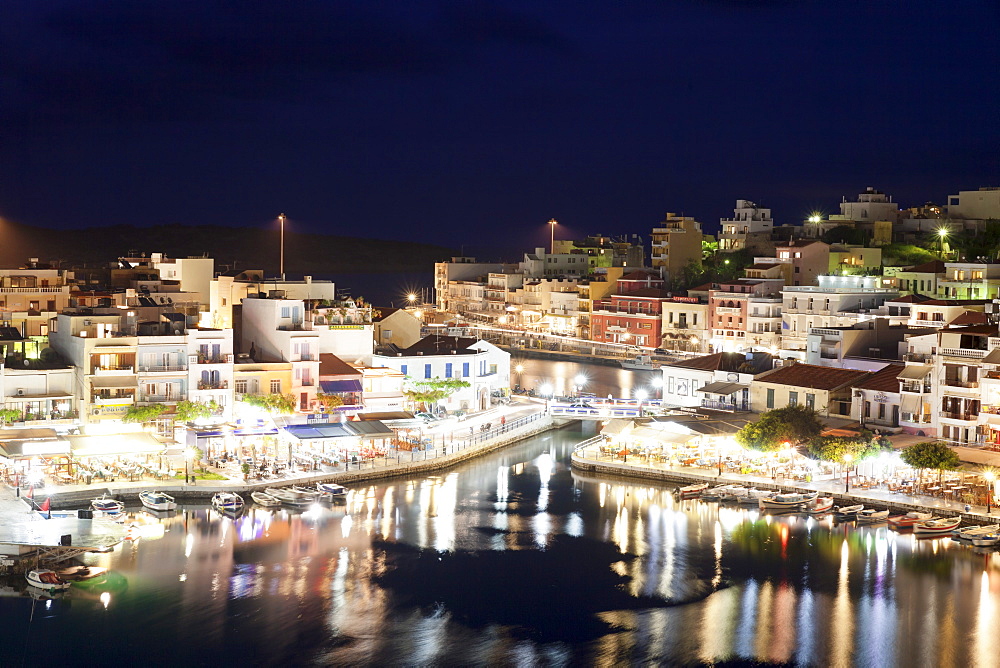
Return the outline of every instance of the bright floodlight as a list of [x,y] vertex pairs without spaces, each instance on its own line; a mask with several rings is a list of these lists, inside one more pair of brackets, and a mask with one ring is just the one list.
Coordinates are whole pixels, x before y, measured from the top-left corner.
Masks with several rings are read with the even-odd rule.
[[407,299],[410,303],[415,302],[417,298],[416,294],[412,293],[411,293],[407,295]]
[[655,387],[662,387],[664,383],[663,378],[661,377],[657,377],[652,380],[652,385]]
[[635,396],[639,401],[643,401],[648,397],[648,393],[644,390],[640,389],[635,392]]
[[523,372],[525,370],[524,369],[523,365],[519,364],[518,363],[515,367],[515,372],[519,374]]
[[949,230],[946,228],[939,228],[937,231],[938,236],[942,238],[943,238],[949,235]]
[[584,385],[587,381],[587,377],[581,374],[580,375],[575,376],[574,381],[576,385]]
[[996,476],[995,472],[991,471],[987,471],[983,473],[983,478],[987,480],[988,481],[993,481],[996,477]]
[[553,391],[553,388],[551,384],[543,384],[540,389],[542,395],[545,396],[551,395]]
[[848,463],[852,462],[853,456],[851,453],[845,453],[844,456],[844,461]]
[[814,223],[819,223],[821,220],[821,216],[817,214],[812,214],[808,219],[809,222]]

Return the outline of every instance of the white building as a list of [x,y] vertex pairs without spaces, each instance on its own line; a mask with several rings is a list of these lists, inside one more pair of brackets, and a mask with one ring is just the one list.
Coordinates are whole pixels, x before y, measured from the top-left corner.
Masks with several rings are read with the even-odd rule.
[[720,218],[721,231],[719,237],[719,252],[732,252],[747,248],[747,241],[750,236],[756,234],[770,234],[773,228],[773,222],[770,209],[760,207],[752,201],[740,199],[736,201],[733,218]]

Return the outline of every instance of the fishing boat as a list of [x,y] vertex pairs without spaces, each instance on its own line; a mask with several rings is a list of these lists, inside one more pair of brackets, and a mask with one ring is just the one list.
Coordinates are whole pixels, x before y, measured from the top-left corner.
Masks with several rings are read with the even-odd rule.
[[269,495],[279,500],[280,503],[291,507],[303,507],[311,505],[317,501],[317,493],[308,491],[300,488],[298,489],[294,488],[266,488],[265,492]]
[[40,589],[52,591],[57,590],[63,590],[67,589],[71,586],[71,582],[64,580],[54,571],[47,569],[33,569],[28,572],[25,577],[29,584]]
[[252,500],[257,504],[263,507],[277,507],[281,505],[281,501],[271,495],[264,492],[254,491],[251,495]]
[[319,483],[315,486],[320,493],[330,495],[333,499],[346,497],[347,493],[347,488],[338,484],[332,483]]
[[224,513],[230,513],[235,514],[240,512],[244,507],[244,500],[240,495],[229,492],[219,492],[212,496],[212,505],[217,510]]
[[971,545],[978,547],[995,547],[1000,544],[1000,532],[994,531],[978,535],[970,539]]
[[732,491],[736,488],[741,488],[737,485],[727,485],[718,486],[705,490],[701,493],[699,498],[708,501],[718,500],[720,501],[729,496]]
[[834,501],[833,497],[818,497],[806,503],[803,509],[810,514],[818,514],[830,511],[833,507]]
[[995,524],[991,525],[975,525],[954,530],[952,533],[952,538],[964,542],[970,542],[977,537],[1000,530],[1000,524]]
[[773,493],[769,490],[761,490],[754,488],[747,489],[745,494],[737,495],[734,500],[740,505],[755,506],[759,506],[759,499],[773,495]]
[[936,519],[932,513],[928,513],[913,511],[902,515],[890,516],[887,520],[890,525],[897,528],[908,528],[919,522]]
[[737,485],[732,485],[722,495],[719,501],[729,503],[738,502],[749,494],[751,490],[743,486]]
[[110,516],[115,516],[121,514],[124,508],[124,503],[113,498],[105,494],[100,497],[91,500],[91,505],[93,509]]
[[167,511],[176,509],[177,505],[173,497],[163,492],[145,490],[139,493],[140,500],[144,507],[154,510],[161,511]]
[[838,507],[833,511],[838,518],[848,518],[853,519],[865,508],[863,504],[857,504],[857,505]]
[[660,367],[654,364],[650,355],[646,354],[639,354],[632,359],[620,362],[622,368],[630,370],[652,370],[657,369]]
[[701,483],[699,484],[695,484],[682,487],[675,490],[675,495],[682,499],[696,498],[709,487],[708,483]]
[[808,493],[809,494],[795,493],[781,493],[766,497],[761,497],[758,502],[761,510],[793,510],[798,509],[818,497],[818,492]]
[[944,535],[949,533],[959,525],[961,521],[961,517],[955,517],[951,518],[943,518],[916,523],[913,529],[914,535],[922,535],[926,536],[933,535]]
[[859,512],[856,516],[857,521],[860,523],[876,523],[886,521],[889,515],[889,511],[887,510],[877,511],[873,509],[867,509]]

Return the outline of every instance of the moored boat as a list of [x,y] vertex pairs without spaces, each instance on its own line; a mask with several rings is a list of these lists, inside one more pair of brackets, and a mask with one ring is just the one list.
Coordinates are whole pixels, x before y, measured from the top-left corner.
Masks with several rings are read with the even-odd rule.
[[745,494],[736,496],[734,500],[740,505],[759,506],[759,499],[773,495],[773,493],[769,490],[761,490],[754,488],[747,489]]
[[153,491],[145,490],[139,493],[140,502],[147,508],[159,511],[167,511],[176,509],[177,505],[173,497],[161,491]]
[[936,519],[932,513],[928,513],[913,511],[902,515],[890,516],[887,520],[890,525],[899,528],[912,527],[915,523]]
[[863,504],[857,504],[857,505],[837,507],[834,511],[836,516],[840,518],[855,518],[865,508]]
[[959,525],[961,521],[961,517],[954,517],[952,518],[943,518],[921,522],[914,525],[913,531],[915,535],[941,535],[948,534]]
[[62,578],[54,571],[47,569],[33,569],[28,572],[25,577],[27,582],[31,585],[40,589],[52,591],[57,590],[63,590],[67,589],[71,586],[71,582],[67,581]]
[[873,509],[867,509],[859,512],[856,516],[857,521],[860,523],[876,523],[886,521],[889,515],[889,511],[887,510],[877,511]]
[[347,488],[341,485],[333,483],[319,483],[315,486],[321,494],[328,495],[333,499],[346,497],[347,492]]
[[234,514],[238,513],[243,509],[245,504],[243,499],[240,495],[230,492],[219,492],[212,496],[212,506],[221,512]]
[[263,507],[277,507],[281,505],[280,500],[265,492],[255,491],[251,493],[252,500],[257,504]]
[[957,540],[965,542],[970,542],[976,537],[990,533],[995,532],[1000,528],[1000,524],[995,524],[991,525],[974,525],[954,530],[952,537]]
[[978,547],[995,547],[1000,544],[1000,533],[995,531],[977,535],[970,539],[971,545]]
[[818,498],[818,492],[805,494],[799,493],[788,493],[778,494],[768,497],[762,497],[758,500],[760,509],[775,510],[793,510],[801,508],[814,499]]
[[732,493],[734,489],[741,488],[739,485],[731,485],[727,484],[718,486],[705,490],[699,495],[702,500],[710,501],[715,500],[722,500],[728,497]]
[[703,483],[699,484],[695,484],[682,487],[676,490],[675,493],[679,498],[684,499],[695,498],[701,495],[701,493],[708,489],[708,483]]
[[122,502],[115,499],[104,494],[100,497],[91,500],[91,505],[93,509],[110,516],[115,516],[123,513],[124,505]]
[[624,369],[635,370],[652,370],[657,369],[660,367],[653,363],[651,355],[646,354],[638,354],[633,359],[626,361],[621,361],[620,364]]
[[816,514],[827,512],[832,509],[834,502],[833,497],[818,497],[805,504],[804,509],[807,513]]
[[311,505],[317,501],[317,493],[298,488],[266,488],[265,492],[277,499],[284,505],[295,507],[303,507]]

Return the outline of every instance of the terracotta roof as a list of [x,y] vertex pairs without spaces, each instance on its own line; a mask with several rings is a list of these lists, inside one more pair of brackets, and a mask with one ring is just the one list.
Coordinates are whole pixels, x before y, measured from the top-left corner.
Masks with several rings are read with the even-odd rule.
[[974,311],[965,311],[948,323],[949,327],[953,326],[972,325],[984,325],[990,323],[985,313]]
[[710,282],[702,285],[687,289],[689,292],[694,291],[708,291],[712,289],[712,283]]
[[781,263],[756,263],[749,267],[749,269],[770,269],[781,265]]
[[[733,372],[747,363],[746,353],[721,352],[663,365],[667,367],[714,371],[718,370]],[[759,352],[754,352],[747,373],[759,373],[770,369],[773,360],[769,353]]]
[[363,372],[348,364],[332,353],[320,353],[319,358],[320,363],[319,370],[320,376],[353,375],[361,376]]
[[822,390],[834,390],[846,385],[857,383],[869,376],[870,372],[797,363],[789,366],[779,368],[758,377],[755,381]]
[[910,267],[905,271],[916,273],[944,273],[945,269],[945,263],[940,260],[934,260],[922,264]]
[[891,364],[874,373],[864,380],[856,385],[855,387],[862,389],[868,389],[877,391],[898,393],[900,389],[898,378],[898,374],[906,367],[896,364]]
[[373,322],[379,322],[399,311],[404,309],[381,307],[379,307],[373,311],[372,318]]
[[949,299],[945,300],[939,299],[932,299],[925,302],[922,302],[921,305],[928,306],[956,306],[983,305],[993,302],[990,300],[967,300]]
[[957,333],[992,336],[996,336],[998,332],[998,325],[993,325],[985,324],[983,325],[973,325],[962,327],[953,327],[949,326],[941,329],[942,332]]

